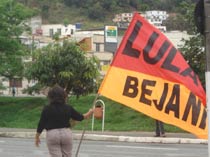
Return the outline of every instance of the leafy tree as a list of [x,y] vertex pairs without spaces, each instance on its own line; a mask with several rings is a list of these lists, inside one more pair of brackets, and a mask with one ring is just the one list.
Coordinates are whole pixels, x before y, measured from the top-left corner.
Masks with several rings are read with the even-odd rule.
[[195,0],[154,0],[156,1],[152,0],[138,0],[139,4],[142,5],[146,5],[148,6],[148,10],[164,10],[170,12],[175,12],[177,8],[180,8],[180,3],[185,2],[189,4],[195,3]]
[[0,22],[1,20],[0,27],[0,76],[3,76],[8,78],[12,78],[15,76],[22,76],[22,72],[23,68],[22,63],[22,57],[24,54],[25,50],[23,46],[20,41],[19,36],[24,32],[22,31],[26,31],[27,27],[24,23],[24,20],[33,15],[33,13],[31,9],[27,8],[21,4],[13,0],[1,0],[0,3]]
[[130,6],[135,7],[133,8],[138,9],[140,5],[138,2],[138,0],[132,0],[129,2]]
[[166,26],[168,31],[176,30],[185,31],[188,29],[188,25],[185,18],[184,19],[183,15],[178,13],[178,14],[173,15],[173,14],[168,17],[164,22],[163,20],[163,25],[165,25]]
[[88,9],[88,14],[89,18],[94,19],[103,20],[105,17],[105,15],[103,11],[104,10],[100,4],[101,3],[95,3],[93,6]]
[[103,0],[102,5],[103,8],[108,11],[114,11],[117,6],[117,5],[116,1],[110,0]]
[[47,18],[49,18],[49,12],[50,6],[48,4],[44,4],[41,9],[41,11],[42,17],[46,19]]
[[0,90],[5,90],[6,88],[3,84],[1,80],[0,81]]
[[205,59],[205,55],[203,43],[204,43],[204,38],[199,34],[193,36],[188,40],[184,40],[185,43],[184,44],[180,49],[188,63],[194,71],[197,75],[198,74],[204,88],[205,86],[205,63],[206,65]]
[[1,19],[0,28],[0,52],[5,54],[8,53],[13,53],[13,51],[20,47],[20,44],[18,38],[26,28],[23,22],[26,19],[32,15],[32,12],[19,3],[14,2],[16,1],[14,1],[4,0],[0,1],[0,21]]
[[77,7],[84,7],[86,4],[87,3],[91,0],[64,0],[64,3],[68,6],[73,6],[73,5]]
[[[190,10],[188,9],[190,5],[190,7],[194,8],[195,3],[190,2],[190,0],[181,1],[175,2],[178,3],[177,4],[173,4],[175,3],[174,1],[172,1],[170,0],[171,8],[172,6],[170,13],[172,10],[176,13],[170,14],[169,15],[169,16],[163,23],[167,28],[168,31],[174,30],[187,31],[192,30],[189,27],[189,22],[192,23],[193,22],[191,14],[193,14],[193,10],[192,9]],[[168,9],[170,8],[168,7],[167,7]],[[175,6],[177,7],[172,7]],[[188,16],[190,17],[187,17]]]
[[28,65],[27,64],[26,77],[30,80],[37,80],[37,83],[43,87],[49,87],[58,84],[64,88],[67,93],[72,92],[78,96],[82,94],[86,94],[93,91],[95,86],[95,81],[98,75],[97,63],[97,59],[93,57],[89,58],[85,57],[85,52],[81,50],[79,46],[74,42],[64,41],[63,45],[57,43],[57,44],[50,45],[42,49],[35,52],[34,61]]
[[118,5],[122,7],[127,7],[129,4],[130,0],[117,0]]

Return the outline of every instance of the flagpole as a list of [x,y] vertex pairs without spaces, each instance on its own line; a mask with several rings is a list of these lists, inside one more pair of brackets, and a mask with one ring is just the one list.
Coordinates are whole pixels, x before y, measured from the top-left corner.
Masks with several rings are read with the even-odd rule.
[[210,124],[210,103],[209,99],[210,93],[210,1],[208,0],[204,0],[204,8],[205,14],[204,12],[205,22],[205,43],[206,59],[206,74],[205,72],[206,80],[206,91],[207,107],[208,123],[208,157],[210,157],[210,128],[209,130]]
[[[87,124],[88,124],[86,120],[85,126],[84,126],[82,134],[80,139],[79,144],[76,151],[75,157],[78,157],[79,152],[82,141],[86,130]],[[94,105],[96,104],[96,100],[97,100],[99,96],[98,92],[94,99],[92,109],[94,109]],[[93,114],[93,116],[94,116],[94,115]]]

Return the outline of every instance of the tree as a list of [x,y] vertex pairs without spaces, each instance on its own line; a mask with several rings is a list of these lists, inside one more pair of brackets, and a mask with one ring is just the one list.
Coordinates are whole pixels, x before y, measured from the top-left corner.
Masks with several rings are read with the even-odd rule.
[[1,20],[0,27],[0,76],[2,76],[6,77],[10,79],[14,77],[15,76],[22,76],[23,65],[22,64],[22,57],[25,51],[25,50],[19,39],[19,37],[27,28],[25,24],[24,25],[24,20],[33,15],[34,12],[27,8],[21,4],[13,0],[1,0],[0,3],[0,22]]
[[113,11],[117,8],[117,4],[116,1],[110,0],[104,0],[100,3],[102,3],[102,8],[103,6],[104,10],[109,11]]
[[88,8],[88,17],[92,19],[103,20],[105,19],[105,13],[103,12],[105,12],[103,8],[102,7],[99,2],[96,3],[91,6],[93,7]]
[[98,63],[97,59],[93,57],[87,58],[84,51],[82,51],[80,47],[74,42],[63,41],[63,45],[57,43],[57,44],[50,45],[42,49],[35,52],[34,61],[28,65],[27,64],[26,77],[30,80],[37,80],[37,83],[43,87],[49,87],[58,84],[65,89],[67,93],[72,92],[78,96],[82,94],[86,94],[93,91],[95,86],[95,81],[97,78],[99,73],[97,67]]
[[197,75],[198,74],[204,88],[205,88],[205,63],[206,65],[205,59],[205,55],[203,43],[204,43],[204,38],[199,34],[191,37],[187,40],[184,40],[184,44],[180,49],[180,50],[183,54],[184,58],[186,59],[188,63],[194,71]]

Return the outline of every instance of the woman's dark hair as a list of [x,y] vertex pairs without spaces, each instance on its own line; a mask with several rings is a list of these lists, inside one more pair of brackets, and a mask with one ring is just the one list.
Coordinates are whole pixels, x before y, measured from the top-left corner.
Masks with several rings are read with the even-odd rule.
[[67,95],[63,88],[58,85],[56,85],[50,89],[48,93],[48,97],[50,105],[51,104],[64,104],[66,103],[66,99]]

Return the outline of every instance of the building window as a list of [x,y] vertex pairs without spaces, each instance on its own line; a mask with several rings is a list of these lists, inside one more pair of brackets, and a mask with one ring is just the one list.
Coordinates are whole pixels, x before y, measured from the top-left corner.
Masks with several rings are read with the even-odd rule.
[[75,34],[74,33],[74,30],[72,28],[71,30],[71,35]]
[[58,35],[61,35],[61,29],[59,27],[57,30]]
[[54,33],[53,29],[50,29],[49,32],[49,36],[52,37],[53,37]]
[[100,52],[100,43],[96,43],[96,52]]
[[10,87],[17,87],[15,88],[19,87],[17,88],[22,88],[22,79],[18,78],[12,78],[14,79],[10,79],[9,84]]
[[104,60],[103,63],[103,65],[110,65],[110,61],[108,60]]

